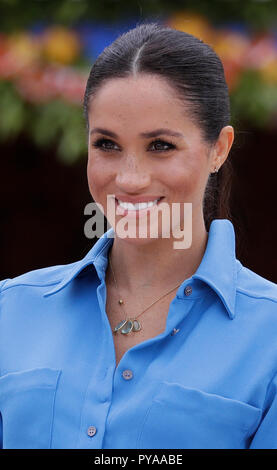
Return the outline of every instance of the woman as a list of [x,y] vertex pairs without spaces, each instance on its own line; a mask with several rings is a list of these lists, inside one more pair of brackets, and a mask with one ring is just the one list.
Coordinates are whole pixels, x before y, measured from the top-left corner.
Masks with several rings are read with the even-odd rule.
[[[4,448],[277,448],[277,442],[277,348],[276,285],[244,267],[236,257],[234,228],[224,209],[230,191],[226,181],[227,159],[234,137],[233,127],[229,125],[229,98],[221,62],[211,47],[191,35],[153,23],[140,25],[121,36],[101,53],[93,66],[87,84],[84,103],[88,127],[88,181],[91,194],[107,216],[109,207],[116,213],[111,225],[82,260],[69,264],[38,269],[1,282],[0,359],[1,363],[0,400]],[[184,233],[188,243],[181,249],[175,249],[177,218],[161,217],[160,207],[173,209],[174,204],[190,208],[180,212],[179,233]],[[135,228],[135,236],[124,236],[123,224],[131,231]],[[220,212],[210,212],[216,196]],[[147,236],[141,237],[137,227],[140,223]]]

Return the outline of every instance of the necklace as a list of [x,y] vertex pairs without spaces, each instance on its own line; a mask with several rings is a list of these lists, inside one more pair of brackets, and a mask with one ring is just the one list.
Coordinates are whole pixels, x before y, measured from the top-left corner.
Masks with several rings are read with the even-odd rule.
[[[117,333],[119,331],[124,335],[128,334],[132,331],[137,332],[141,330],[141,323],[136,319],[146,311],[152,306],[156,303],[174,290],[182,284],[180,283],[172,288],[167,292],[153,302],[144,310],[136,316],[132,318],[128,318],[124,310],[123,306],[124,302],[122,298],[119,298],[118,303],[122,307],[125,318],[118,323],[113,330],[114,333]],[[118,292],[118,289],[116,280],[111,261],[110,254],[108,256],[110,265],[115,286]]]

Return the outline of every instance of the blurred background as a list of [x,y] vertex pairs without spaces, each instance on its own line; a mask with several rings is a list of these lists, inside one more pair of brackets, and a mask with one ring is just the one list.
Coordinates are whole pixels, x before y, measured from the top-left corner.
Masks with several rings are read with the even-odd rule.
[[232,121],[235,131],[235,141],[230,156],[234,169],[231,208],[238,246],[237,256],[243,264],[267,279],[277,282],[276,246],[277,234],[276,218],[277,130],[277,2],[273,0],[204,0],[104,0],[100,1],[78,0],[35,0],[31,1],[11,0],[0,0],[0,142],[1,164],[0,194],[1,206],[0,229],[0,279],[16,276],[30,270],[57,264],[71,263],[83,257],[96,241],[87,239],[84,234],[84,225],[89,216],[84,216],[84,206],[91,201],[86,176],[87,151],[85,123],[82,108],[84,89],[91,66],[98,55],[119,35],[143,20],[155,21],[193,34],[211,45],[222,59],[231,99]]

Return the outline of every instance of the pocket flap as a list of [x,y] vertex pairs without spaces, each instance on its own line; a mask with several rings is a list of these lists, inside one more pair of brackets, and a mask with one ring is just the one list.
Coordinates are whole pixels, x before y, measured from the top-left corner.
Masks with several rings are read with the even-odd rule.
[[17,372],[8,373],[0,377],[0,401],[4,398],[6,394],[10,394],[15,393],[22,390],[30,388],[56,388],[57,382],[61,371],[59,370],[48,368],[37,368],[35,369],[30,369]]
[[137,448],[164,449],[226,449],[247,448],[247,440],[258,424],[262,411],[258,408],[240,401],[197,389],[189,388],[177,383],[161,382],[159,387],[147,412],[137,444]]
[[163,382],[161,387],[154,399],[154,401],[167,404],[172,403],[175,409],[181,411],[185,409],[196,415],[203,415],[207,419],[212,418],[212,420],[222,421],[232,423],[245,430],[251,430],[261,415],[261,410],[247,403],[215,394],[205,392],[199,389],[188,388],[176,383]]
[[34,449],[51,448],[52,440],[52,428],[53,424],[55,399],[58,382],[61,370],[46,368],[38,368],[8,373],[0,377],[0,412],[2,416],[3,438],[3,449]]

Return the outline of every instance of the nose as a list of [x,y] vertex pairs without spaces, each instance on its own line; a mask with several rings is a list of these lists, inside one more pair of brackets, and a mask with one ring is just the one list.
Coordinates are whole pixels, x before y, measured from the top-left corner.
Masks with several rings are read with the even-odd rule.
[[140,192],[149,186],[151,181],[151,175],[149,169],[146,168],[142,161],[138,161],[138,159],[134,156],[128,156],[119,164],[116,179],[116,183],[119,189],[127,193],[135,193]]

